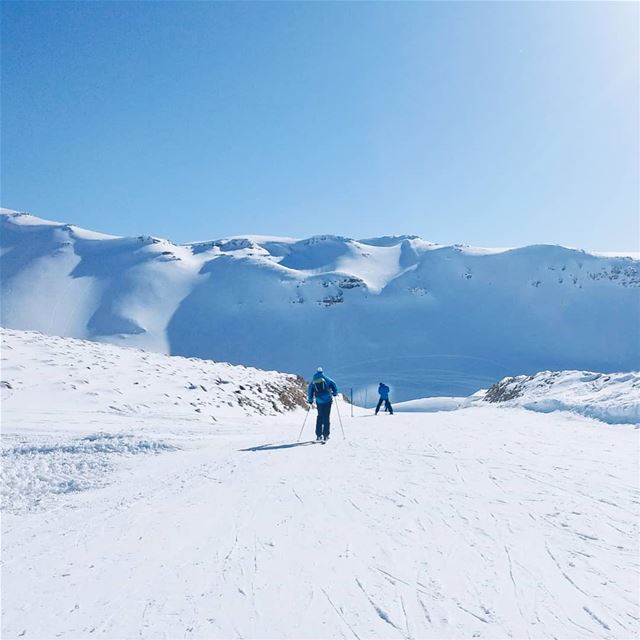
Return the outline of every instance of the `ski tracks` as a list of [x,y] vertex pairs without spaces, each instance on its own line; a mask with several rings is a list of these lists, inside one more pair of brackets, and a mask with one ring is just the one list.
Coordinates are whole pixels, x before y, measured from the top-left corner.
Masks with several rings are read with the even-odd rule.
[[[619,639],[638,636],[637,568],[637,489],[632,474],[631,446],[610,447],[612,452],[598,456],[605,442],[627,433],[557,417],[505,410],[471,410],[444,414],[399,414],[386,432],[343,417],[347,441],[336,438],[323,447],[288,446],[300,430],[294,419],[258,422],[245,433],[202,439],[188,450],[129,466],[120,485],[79,495],[75,508],[36,518],[30,529],[16,520],[9,523],[12,564],[3,567],[7,600],[33,602],[41,627],[32,627],[17,608],[3,623],[3,637],[38,636],[37,628],[67,639],[80,637],[82,628],[102,637],[274,638],[321,638],[566,637]],[[269,441],[283,444],[265,448],[264,425],[270,425]],[[55,611],[72,611],[63,618],[54,616]]]

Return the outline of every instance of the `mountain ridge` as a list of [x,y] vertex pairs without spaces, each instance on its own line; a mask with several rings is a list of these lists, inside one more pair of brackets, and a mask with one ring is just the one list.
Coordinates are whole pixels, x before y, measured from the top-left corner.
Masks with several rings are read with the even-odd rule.
[[392,246],[401,242],[415,240],[434,249],[454,248],[473,254],[481,254],[500,253],[533,247],[557,247],[599,257],[610,257],[629,258],[633,260],[640,260],[640,251],[605,251],[589,250],[567,245],[548,243],[536,243],[513,247],[486,247],[463,243],[443,244],[426,240],[417,235],[409,234],[388,235],[364,238],[354,238],[331,234],[319,234],[303,238],[258,234],[238,234],[207,240],[198,240],[176,243],[167,238],[149,235],[123,236],[90,230],[72,223],[65,223],[38,217],[28,212],[0,207],[0,219],[5,217],[29,226],[43,225],[66,229],[90,239],[146,239],[151,242],[170,244],[175,247],[195,247],[207,245],[218,246],[243,240],[260,246],[264,244],[275,245],[316,242],[325,239],[351,241],[373,246]]
[[396,400],[436,395],[467,395],[504,377],[554,369],[623,371],[640,368],[639,322],[640,261],[628,256],[611,257],[556,245],[533,245],[505,250],[437,244],[407,235],[356,240],[328,234],[302,239],[252,235],[179,245],[152,235],[121,238],[2,209],[2,271],[2,326],[140,347],[152,351],[205,358],[307,375],[321,364],[338,378],[342,387],[355,387],[355,394],[373,394],[380,378],[390,383]]

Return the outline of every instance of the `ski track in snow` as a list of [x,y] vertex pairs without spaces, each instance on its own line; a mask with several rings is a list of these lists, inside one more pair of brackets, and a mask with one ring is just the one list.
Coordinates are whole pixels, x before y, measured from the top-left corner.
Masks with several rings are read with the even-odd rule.
[[[499,637],[629,638],[638,636],[638,431],[565,415],[539,415],[519,409],[474,408],[445,413],[350,418],[345,405],[342,414],[347,440],[343,440],[335,412],[332,439],[326,447],[305,446],[313,428],[309,422],[300,444],[295,441],[304,413],[221,421],[200,435],[154,416],[154,426],[172,445],[151,455],[133,455],[123,450],[112,453],[105,482],[70,493],[57,493],[39,509],[3,515],[3,638],[159,638],[428,638]],[[44,420],[31,426],[27,439],[41,456],[55,428]],[[139,418],[120,418],[116,426],[132,435],[125,442],[135,442]],[[9,440],[18,418],[7,414],[3,426]],[[13,454],[12,465],[27,457],[23,434],[22,453]],[[87,457],[103,455],[94,447]]]

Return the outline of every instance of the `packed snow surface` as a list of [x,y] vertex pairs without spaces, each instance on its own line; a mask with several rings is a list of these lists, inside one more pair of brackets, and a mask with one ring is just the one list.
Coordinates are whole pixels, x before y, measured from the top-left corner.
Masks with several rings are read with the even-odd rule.
[[[411,638],[631,638],[639,636],[639,492],[637,466],[639,430],[627,425],[613,426],[568,413],[544,414],[488,404],[442,413],[404,413],[376,416],[340,402],[332,411],[332,438],[326,445],[312,444],[313,414],[297,442],[305,415],[303,408],[278,415],[258,388],[275,381],[278,389],[291,383],[290,377],[26,333],[5,332],[2,352],[3,400],[2,410],[3,492],[7,499],[2,520],[2,638],[11,638]],[[255,404],[235,403],[226,386],[242,392]],[[280,406],[275,387],[266,395]]]
[[318,364],[332,371],[345,388],[354,387],[354,394],[372,397],[380,380],[386,381],[398,401],[431,396],[466,396],[508,375],[549,370],[581,369],[610,372],[640,369],[640,262],[632,257],[604,255],[558,246],[534,246],[506,249],[438,245],[413,236],[389,236],[356,240],[329,234],[302,239],[250,235],[182,245],[151,236],[116,238],[6,210],[0,215],[1,325],[136,347],[162,353],[201,357],[309,376]]

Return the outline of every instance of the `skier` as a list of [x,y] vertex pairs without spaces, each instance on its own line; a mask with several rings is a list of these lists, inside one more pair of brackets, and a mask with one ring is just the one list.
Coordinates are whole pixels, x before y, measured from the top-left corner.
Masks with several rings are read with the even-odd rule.
[[316,440],[319,442],[324,442],[328,440],[330,435],[330,415],[333,397],[337,396],[337,387],[334,381],[324,375],[322,367],[318,367],[308,388],[308,403],[312,405],[315,397],[316,406],[318,412],[316,424]]
[[388,411],[393,416],[393,410],[391,404],[389,400],[389,392],[390,390],[388,386],[381,381],[379,384],[378,392],[380,396],[378,403],[375,410],[375,415],[377,415],[381,406],[384,401],[385,405],[385,411]]

